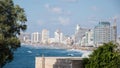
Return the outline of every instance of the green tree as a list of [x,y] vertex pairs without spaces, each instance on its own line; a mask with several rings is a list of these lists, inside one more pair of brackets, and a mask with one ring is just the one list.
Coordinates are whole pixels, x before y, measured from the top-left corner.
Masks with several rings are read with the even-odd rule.
[[88,57],[90,58],[84,58],[84,60],[85,68],[120,68],[120,53],[116,50],[117,48],[117,44],[115,44],[111,42],[107,43],[104,43],[103,46],[97,47],[99,48],[93,51],[93,53]]
[[22,8],[18,5],[14,5],[13,0],[0,0],[0,68],[2,67],[7,63],[13,60],[13,55],[15,50],[19,47],[20,47],[20,40],[18,39],[18,35],[20,35],[20,31],[25,31],[27,27],[25,23],[27,20],[25,14],[24,9]]

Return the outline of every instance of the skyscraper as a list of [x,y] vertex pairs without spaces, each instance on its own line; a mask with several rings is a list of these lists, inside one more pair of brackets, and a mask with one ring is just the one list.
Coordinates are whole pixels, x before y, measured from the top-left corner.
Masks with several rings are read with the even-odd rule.
[[35,32],[31,34],[31,42],[34,43],[39,43],[41,40],[41,34],[39,32]]
[[75,38],[74,42],[79,44],[80,43],[82,38],[88,30],[89,29],[81,28],[79,24],[78,26],[77,24],[75,34]]
[[31,35],[28,33],[21,33],[19,37],[20,41],[23,43],[31,42],[31,41],[30,38],[31,40]]
[[48,43],[49,35],[49,31],[47,29],[43,29],[42,32],[42,42],[43,44],[47,44]]
[[89,29],[85,34],[83,38],[82,36],[81,45],[82,46],[94,46],[93,39],[93,30],[91,30]]
[[58,43],[62,43],[63,39],[63,34],[58,28],[54,33],[55,38],[55,42]]
[[115,42],[117,41],[117,23],[115,18],[114,21],[114,22],[112,26],[111,27],[111,40]]
[[117,27],[115,23],[112,27],[110,24],[110,22],[99,22],[99,23],[96,27],[95,25],[94,32],[94,44],[98,46],[99,45],[103,45],[101,44],[106,43],[112,41],[116,41],[117,31],[116,33],[117,29],[116,30]]

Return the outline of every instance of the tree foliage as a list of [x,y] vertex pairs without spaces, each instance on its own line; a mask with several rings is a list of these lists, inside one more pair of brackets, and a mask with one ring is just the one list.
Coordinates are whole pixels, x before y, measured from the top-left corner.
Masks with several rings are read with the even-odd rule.
[[85,66],[85,68],[120,68],[120,53],[116,50],[117,46],[118,45],[111,42],[108,43],[104,43],[102,47],[101,45],[98,49],[94,50],[94,52],[88,57],[90,58],[84,58]]
[[18,5],[14,5],[13,0],[0,0],[0,68],[2,67],[7,63],[13,60],[13,54],[15,50],[19,47],[20,47],[20,40],[18,39],[18,35],[20,35],[20,31],[25,31],[27,26],[26,26],[25,22],[27,21],[24,11],[25,10]]

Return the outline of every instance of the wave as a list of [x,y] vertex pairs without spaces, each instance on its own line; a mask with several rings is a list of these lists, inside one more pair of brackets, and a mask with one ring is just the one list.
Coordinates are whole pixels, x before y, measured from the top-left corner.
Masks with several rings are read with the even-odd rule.
[[32,51],[27,51],[28,53],[32,53]]
[[[82,56],[80,57],[85,58],[89,58],[89,55],[92,54],[93,51],[85,50],[72,49],[68,49],[67,51],[69,52],[73,51],[72,52],[78,52],[82,54]],[[75,54],[76,53],[74,53],[74,54]]]
[[92,50],[91,52],[84,52],[81,57],[84,58],[89,58],[89,55],[92,54]]
[[88,50],[84,50],[74,49],[69,49],[66,51],[73,51],[85,53],[88,52],[92,52]]

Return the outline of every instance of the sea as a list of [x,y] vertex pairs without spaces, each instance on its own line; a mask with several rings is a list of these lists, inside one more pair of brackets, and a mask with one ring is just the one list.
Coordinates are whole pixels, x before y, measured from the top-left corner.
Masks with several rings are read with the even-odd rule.
[[80,51],[72,50],[64,49],[50,48],[46,48],[38,47],[40,48],[35,47],[27,46],[29,45],[25,45],[23,46],[22,46],[15,51],[14,54],[14,60],[11,62],[6,64],[3,68],[35,68],[35,57],[41,57],[43,55],[46,57],[81,57],[83,53]]

